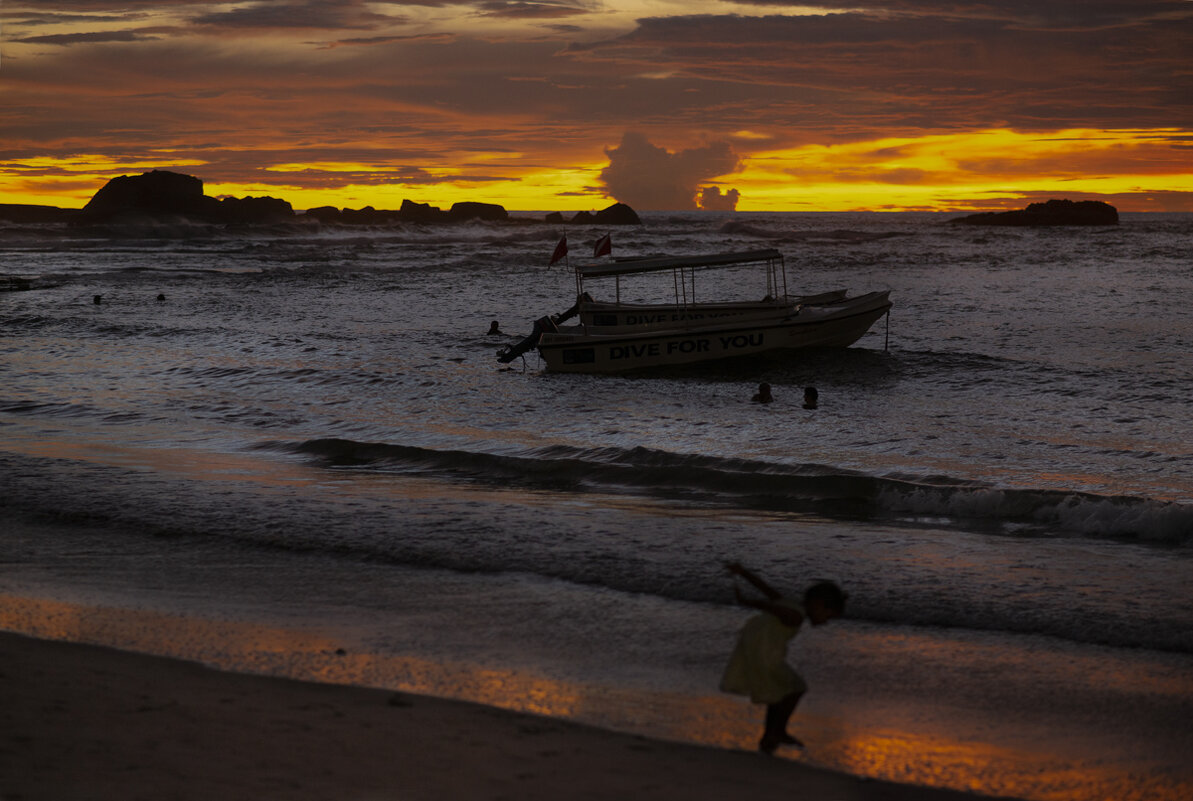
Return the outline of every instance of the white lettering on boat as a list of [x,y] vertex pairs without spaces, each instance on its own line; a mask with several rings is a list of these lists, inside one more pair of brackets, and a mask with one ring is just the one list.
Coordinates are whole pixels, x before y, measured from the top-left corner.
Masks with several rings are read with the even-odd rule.
[[649,343],[640,345],[611,346],[609,350],[609,356],[610,360],[617,360],[631,358],[640,358],[660,355],[660,343]]
[[683,354],[692,353],[705,353],[709,352],[710,346],[710,341],[706,339],[692,339],[688,340],[670,341],[667,344],[667,354],[679,353]]
[[[650,343],[609,346],[609,360],[641,359],[664,355],[663,343]],[[714,343],[710,338],[697,337],[689,339],[671,340],[666,342],[665,355],[670,356],[678,354],[709,353]],[[729,350],[762,347],[766,336],[760,332],[716,337],[721,350]]]
[[725,336],[719,337],[722,348],[726,350],[732,349],[752,347],[757,347],[762,345],[764,340],[764,335],[760,333],[747,334],[731,336]]

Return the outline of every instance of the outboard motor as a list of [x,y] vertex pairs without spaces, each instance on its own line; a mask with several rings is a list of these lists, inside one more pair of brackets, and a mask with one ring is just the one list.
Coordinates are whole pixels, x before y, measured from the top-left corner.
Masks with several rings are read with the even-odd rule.
[[506,364],[521,356],[526,352],[536,347],[544,332],[557,332],[558,328],[550,316],[544,316],[533,322],[532,333],[518,343],[512,346],[507,346],[497,352],[497,358],[500,363]]

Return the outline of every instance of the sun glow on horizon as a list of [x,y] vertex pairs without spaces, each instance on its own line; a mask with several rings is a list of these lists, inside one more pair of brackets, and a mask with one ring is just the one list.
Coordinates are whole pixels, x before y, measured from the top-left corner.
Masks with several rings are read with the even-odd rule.
[[[738,171],[704,183],[739,191],[739,212],[882,210],[886,211],[1003,208],[1016,199],[1034,199],[1042,195],[1116,199],[1121,211],[1193,211],[1193,178],[1181,151],[1186,133],[1180,130],[1064,130],[1045,133],[993,130],[810,145],[742,154]],[[280,196],[298,210],[321,207],[397,209],[404,199],[444,207],[464,200],[499,204],[511,211],[563,211],[596,208],[618,200],[601,185],[602,162],[560,167],[519,165],[529,156],[518,152],[468,153],[468,166],[414,168],[358,161],[277,162],[257,169],[258,180],[218,180],[204,174],[203,167],[216,168],[206,160],[174,156],[159,162],[143,157],[123,161],[112,157],[82,154],[62,159],[39,157],[0,162],[0,202],[81,208],[111,177],[160,169],[188,172],[203,180],[208,196]]]

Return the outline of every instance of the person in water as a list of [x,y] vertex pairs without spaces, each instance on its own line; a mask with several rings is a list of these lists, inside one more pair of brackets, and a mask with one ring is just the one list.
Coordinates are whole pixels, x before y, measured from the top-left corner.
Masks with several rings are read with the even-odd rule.
[[818,406],[818,390],[814,387],[806,387],[804,390],[804,401],[803,408],[808,409],[816,409]]
[[763,403],[771,403],[774,399],[771,393],[771,388],[769,384],[764,382],[759,384],[757,393],[752,398],[752,402]]
[[497,320],[493,320],[488,331],[488,335],[501,335],[504,333],[499,330],[499,324]]
[[725,565],[731,574],[745,579],[765,597],[761,599],[746,598],[735,584],[734,591],[738,603],[760,610],[760,614],[751,617],[741,629],[720,683],[721,691],[748,696],[753,703],[766,705],[765,725],[758,749],[767,754],[773,753],[779,745],[788,744],[802,747],[803,743],[787,732],[787,725],[807,687],[805,681],[786,661],[787,644],[797,633],[805,620],[815,627],[842,616],[847,596],[832,582],[819,582],[807,588],[802,602],[785,597],[752,572],[736,562]]

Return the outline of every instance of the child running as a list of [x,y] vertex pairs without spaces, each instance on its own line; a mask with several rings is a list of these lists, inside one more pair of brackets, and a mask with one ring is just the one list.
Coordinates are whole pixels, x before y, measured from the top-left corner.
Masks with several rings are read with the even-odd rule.
[[803,678],[786,663],[787,644],[795,635],[806,618],[815,627],[842,615],[847,596],[833,582],[821,582],[808,587],[802,602],[784,597],[751,571],[735,562],[725,565],[729,572],[746,580],[766,597],[758,600],[745,597],[735,584],[734,591],[738,603],[763,611],[747,621],[741,630],[720,684],[722,691],[748,696],[752,702],[767,705],[764,733],[759,743],[761,752],[772,754],[780,744],[804,745],[787,732],[787,724],[807,686]]

